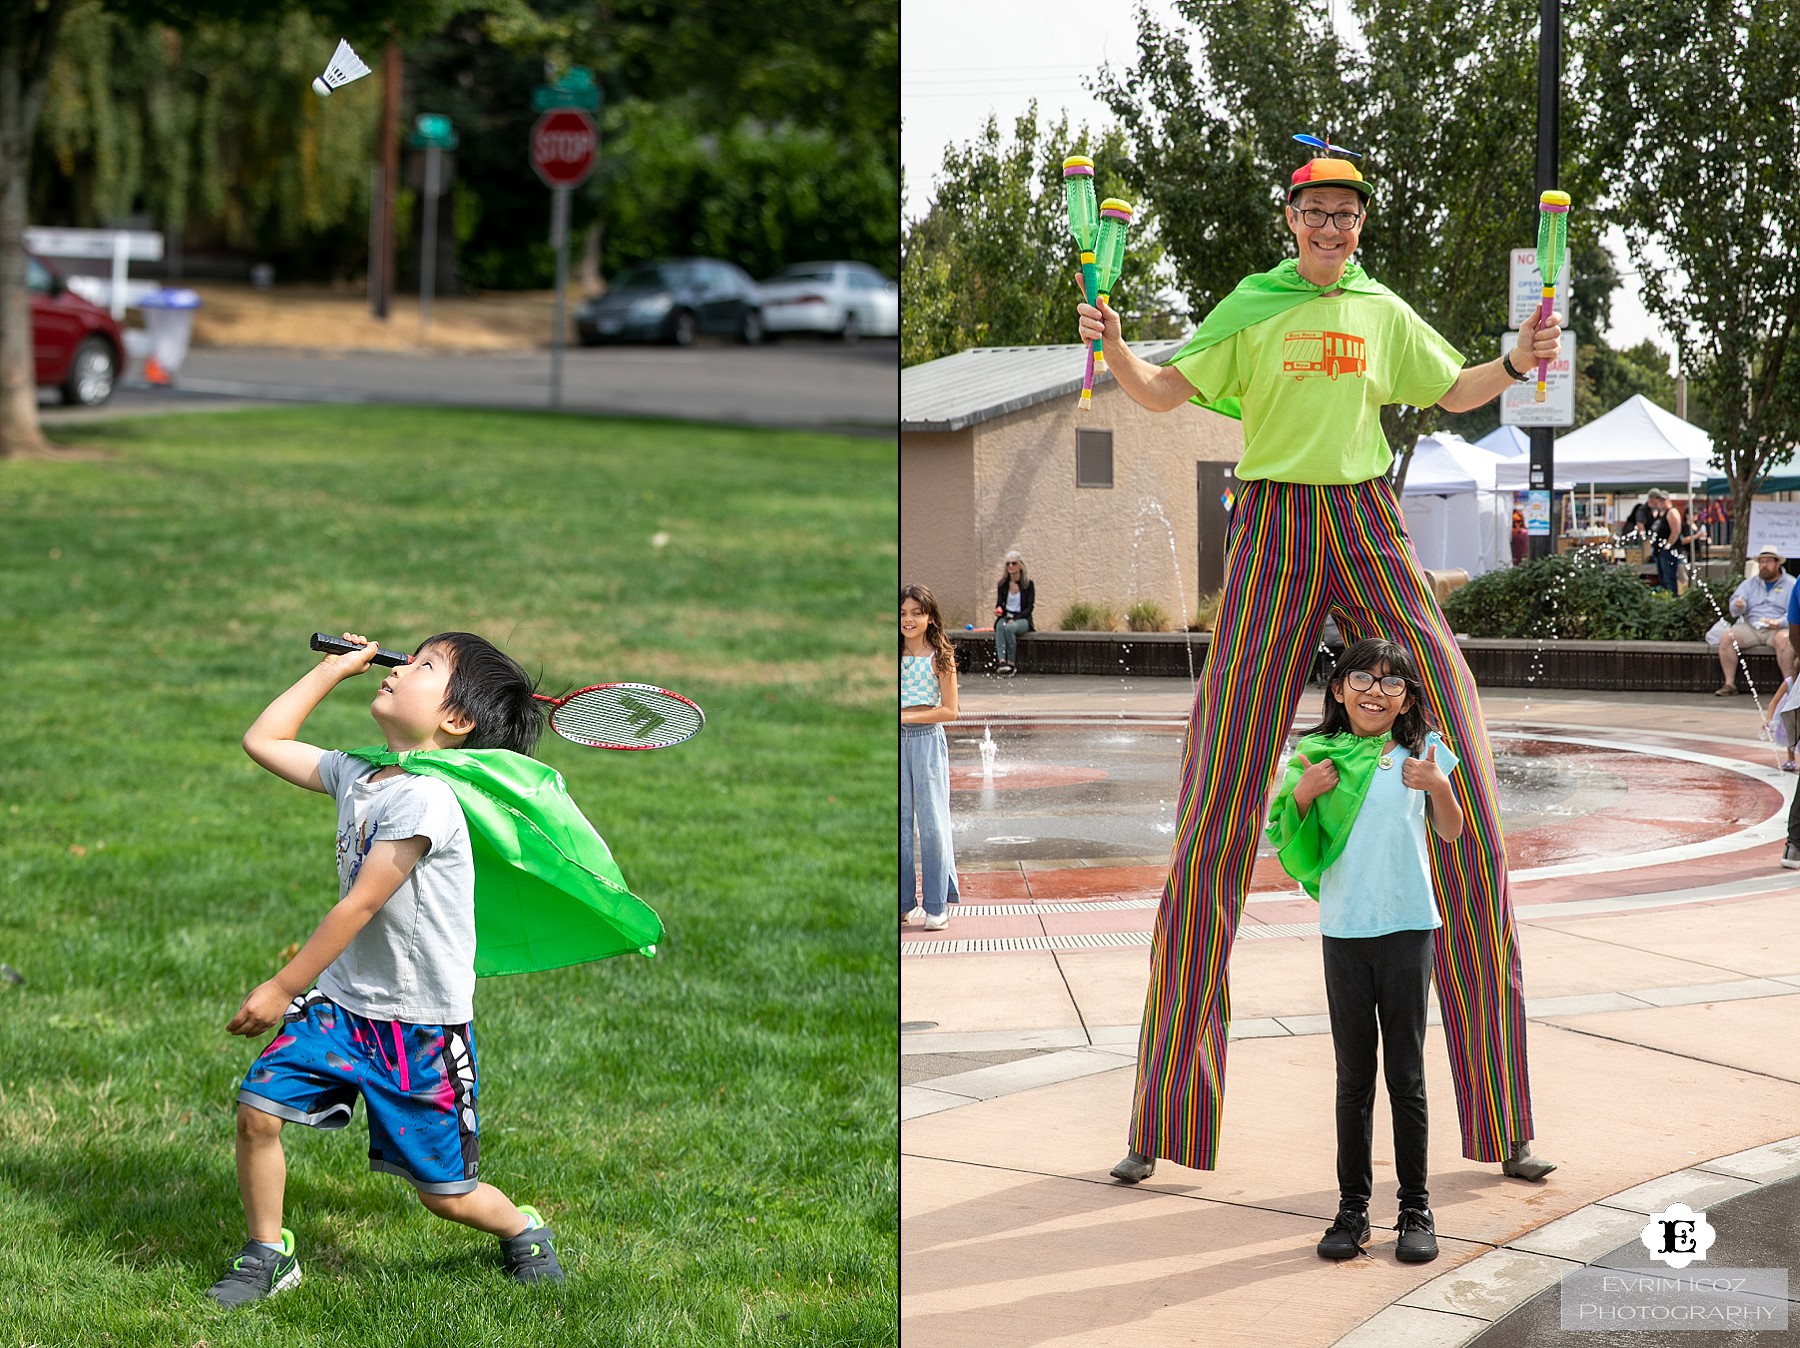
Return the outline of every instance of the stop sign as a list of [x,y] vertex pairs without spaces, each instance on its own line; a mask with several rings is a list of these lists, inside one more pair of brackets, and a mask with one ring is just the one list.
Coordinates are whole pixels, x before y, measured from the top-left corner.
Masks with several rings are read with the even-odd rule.
[[581,108],[565,107],[551,110],[538,119],[531,130],[530,147],[532,165],[540,178],[551,188],[572,188],[583,182],[593,170],[596,161],[597,131],[591,116]]

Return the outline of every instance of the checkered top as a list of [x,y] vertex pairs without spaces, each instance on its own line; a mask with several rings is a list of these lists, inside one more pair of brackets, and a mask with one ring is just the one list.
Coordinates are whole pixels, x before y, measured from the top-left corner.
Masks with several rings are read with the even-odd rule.
[[900,706],[938,706],[941,700],[939,683],[933,667],[933,659],[930,655],[916,656],[902,654],[901,659]]

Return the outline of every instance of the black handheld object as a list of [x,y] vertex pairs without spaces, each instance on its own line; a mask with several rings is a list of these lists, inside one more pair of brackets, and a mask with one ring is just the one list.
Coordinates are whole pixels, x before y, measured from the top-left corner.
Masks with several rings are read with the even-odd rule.
[[[322,632],[315,632],[311,638],[310,645],[313,650],[335,655],[353,654],[364,648],[354,643]],[[410,654],[379,648],[373,659],[374,664],[392,667],[410,663]]]

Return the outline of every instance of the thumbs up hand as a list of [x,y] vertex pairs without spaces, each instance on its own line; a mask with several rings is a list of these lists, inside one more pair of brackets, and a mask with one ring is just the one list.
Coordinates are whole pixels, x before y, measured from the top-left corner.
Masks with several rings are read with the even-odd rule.
[[1436,745],[1431,745],[1423,757],[1409,756],[1402,765],[1402,781],[1408,787],[1430,792],[1442,785],[1447,785],[1448,779],[1436,761]]
[[1296,753],[1295,759],[1303,768],[1302,774],[1296,786],[1294,795],[1295,803],[1303,816],[1315,799],[1335,788],[1339,783],[1339,774],[1334,762],[1328,758],[1314,764],[1302,754]]

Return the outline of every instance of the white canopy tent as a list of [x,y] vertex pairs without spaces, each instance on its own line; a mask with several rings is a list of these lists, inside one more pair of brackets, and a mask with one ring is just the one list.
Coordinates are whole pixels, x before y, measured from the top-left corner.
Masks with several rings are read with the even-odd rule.
[[[1707,464],[1712,454],[1712,440],[1704,431],[1664,410],[1641,395],[1635,395],[1606,414],[1555,440],[1554,461],[1557,477],[1578,484],[1602,487],[1663,486],[1679,489],[1702,488],[1709,474]],[[1528,455],[1501,460],[1495,482],[1503,490],[1521,490],[1528,486]]]
[[1512,425],[1503,425],[1472,443],[1481,448],[1486,449],[1504,457],[1529,453],[1529,438],[1522,428]]
[[1408,531],[1421,565],[1432,570],[1461,569],[1474,576],[1511,564],[1512,492],[1496,490],[1496,471],[1506,460],[1449,432],[1419,438],[1406,477],[1401,503]]

